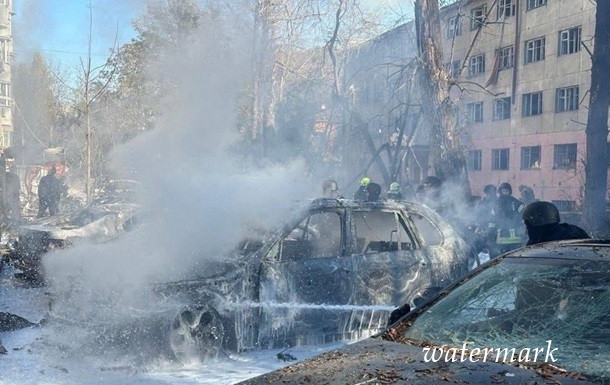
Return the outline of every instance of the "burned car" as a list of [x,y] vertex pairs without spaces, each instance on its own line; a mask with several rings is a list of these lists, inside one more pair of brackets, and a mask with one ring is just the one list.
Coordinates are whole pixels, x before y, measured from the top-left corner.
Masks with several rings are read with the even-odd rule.
[[168,326],[171,351],[179,360],[187,360],[189,356],[209,357],[225,349],[239,351],[260,348],[322,343],[368,336],[384,327],[392,310],[404,303],[413,303],[434,295],[451,282],[467,273],[468,246],[437,213],[421,205],[408,203],[380,202],[361,203],[347,200],[321,199],[311,203],[297,219],[269,239],[253,254],[240,258],[221,269],[208,269],[207,276],[157,286],[156,291],[168,301],[182,304]]
[[126,190],[119,190],[115,183],[112,191],[98,197],[83,208],[75,212],[48,217],[37,218],[30,223],[17,228],[17,237],[12,243],[8,258],[14,266],[21,270],[23,277],[37,281],[41,281],[43,277],[41,269],[41,259],[42,255],[53,249],[62,248],[83,240],[100,243],[115,239],[125,232],[133,229],[142,214],[139,204],[135,203]]
[[250,383],[318,383],[339,384],[381,380],[390,383],[440,384],[448,381],[459,383],[509,383],[513,384],[548,383],[576,384],[587,383],[610,384],[610,241],[581,240],[555,242],[527,247],[504,255],[484,265],[442,292],[434,299],[407,314],[378,336],[246,382]]

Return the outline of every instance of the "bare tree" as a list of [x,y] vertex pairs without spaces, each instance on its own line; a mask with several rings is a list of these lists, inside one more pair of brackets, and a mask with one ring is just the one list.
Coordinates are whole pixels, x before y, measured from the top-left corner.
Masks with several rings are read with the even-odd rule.
[[594,43],[594,49],[592,61],[590,99],[586,131],[586,145],[587,149],[585,167],[586,174],[584,208],[584,220],[590,232],[594,235],[601,235],[607,223],[606,214],[607,172],[608,157],[607,150],[608,122],[608,108],[610,104],[610,74],[607,70],[610,66],[610,1],[597,1],[596,10],[596,19]]
[[424,115],[431,129],[431,141],[432,153],[436,175],[442,180],[451,180],[464,186],[466,192],[470,191],[466,170],[465,156],[460,145],[456,114],[454,107],[450,101],[448,76],[443,65],[443,54],[441,40],[441,32],[438,0],[416,0],[415,5],[417,39],[421,63],[421,68],[419,72],[423,103],[422,104]]

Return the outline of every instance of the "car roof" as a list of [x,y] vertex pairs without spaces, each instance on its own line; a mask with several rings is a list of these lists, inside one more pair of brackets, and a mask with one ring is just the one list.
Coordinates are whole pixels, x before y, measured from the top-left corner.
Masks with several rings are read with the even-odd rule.
[[506,254],[499,258],[547,258],[570,259],[577,259],[594,260],[605,259],[610,261],[610,240],[592,239],[582,239],[580,240],[575,240],[557,241],[544,243],[525,247]]
[[383,200],[367,202],[349,199],[318,198],[308,203],[311,210],[336,209],[346,208],[351,209],[357,209],[361,208],[368,209],[408,209],[418,207],[423,207],[423,205],[416,203],[404,201]]

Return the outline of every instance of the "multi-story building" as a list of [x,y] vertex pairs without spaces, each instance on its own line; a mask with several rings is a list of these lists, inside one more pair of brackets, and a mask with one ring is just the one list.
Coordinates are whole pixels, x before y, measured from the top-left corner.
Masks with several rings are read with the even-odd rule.
[[11,0],[0,0],[0,127],[0,149],[4,149],[11,146],[11,134],[13,130],[12,91],[12,84],[11,63],[13,58],[12,39],[12,4]]
[[[453,83],[451,95],[458,109],[464,136],[463,144],[468,150],[469,175],[473,192],[480,194],[484,185],[510,182],[516,191],[519,185],[527,185],[533,188],[538,198],[555,201],[565,210],[570,210],[582,199],[584,182],[584,166],[585,136],[590,84],[591,56],[595,23],[595,3],[588,0],[462,0],[441,9],[442,40],[446,67]],[[379,37],[374,44],[367,45],[369,52],[374,45],[381,46],[384,39],[390,47],[399,39],[406,48],[403,53],[406,58],[416,55],[413,23],[408,23]],[[369,70],[368,80],[359,79],[360,89],[375,76]],[[432,168],[426,163],[422,168],[422,177]],[[426,129],[420,132],[420,141],[426,139]],[[377,65],[388,62],[386,57],[381,57]]]
[[507,181],[515,187],[522,184],[531,186],[541,199],[557,201],[564,210],[569,210],[582,198],[584,181],[585,130],[587,119],[588,93],[590,86],[591,53],[595,22],[595,3],[587,0],[471,0],[457,2],[441,10],[446,67],[458,86],[452,88],[452,97],[459,102],[465,122],[470,181],[474,191],[479,191],[488,183],[496,184]]

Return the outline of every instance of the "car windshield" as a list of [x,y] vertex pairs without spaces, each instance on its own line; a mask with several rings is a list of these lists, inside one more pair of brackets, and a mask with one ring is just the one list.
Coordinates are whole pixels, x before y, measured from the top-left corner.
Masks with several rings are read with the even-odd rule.
[[450,345],[462,347],[465,341],[468,349],[478,348],[509,349],[530,349],[546,347],[551,339],[553,349],[558,348],[552,355],[556,362],[548,362],[565,369],[593,376],[610,377],[610,262],[550,259],[507,259],[481,272],[453,290],[444,298],[419,315],[405,333],[405,337],[417,340],[426,340],[436,345]]

